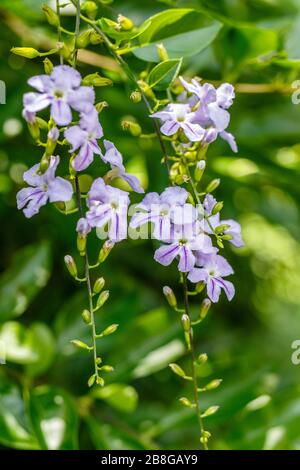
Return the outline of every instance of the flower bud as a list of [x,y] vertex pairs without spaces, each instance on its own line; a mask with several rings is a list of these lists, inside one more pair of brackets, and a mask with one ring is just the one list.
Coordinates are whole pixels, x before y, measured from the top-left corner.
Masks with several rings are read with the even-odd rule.
[[208,390],[213,390],[219,387],[219,386],[222,382],[222,379],[215,379],[213,380],[206,385],[205,389]]
[[89,310],[85,309],[82,312],[82,318],[84,322],[84,323],[89,324],[91,323],[91,314]]
[[36,49],[29,47],[13,47],[12,49],[11,47],[11,52],[15,54],[29,59],[33,59],[40,56],[40,54]]
[[177,306],[177,301],[174,293],[172,289],[168,286],[164,286],[163,289],[163,294],[165,295],[166,299],[171,307],[174,308],[178,307]]
[[90,35],[90,43],[93,45],[97,45],[103,43],[104,41],[101,35],[95,31],[93,30]]
[[71,276],[75,278],[77,277],[77,267],[75,262],[72,256],[71,255],[67,255],[64,257],[64,261],[67,268]]
[[106,259],[110,253],[114,246],[114,242],[107,240],[103,245],[99,252],[98,261],[99,263],[103,263]]
[[33,119],[33,120],[29,122],[28,120],[28,123],[27,121],[28,129],[32,137],[35,141],[39,140],[40,136],[40,126],[39,128],[38,122],[36,118]]
[[78,232],[77,239],[77,248],[79,252],[80,256],[84,256],[86,251],[86,246],[87,238],[86,236],[79,233]]
[[101,293],[98,298],[96,307],[98,308],[98,309],[102,307],[108,299],[109,297],[109,291],[107,290]]
[[169,60],[169,57],[166,49],[162,43],[158,44],[157,43],[156,47],[159,58],[161,62],[168,60]]
[[81,7],[81,10],[86,12],[87,15],[92,18],[95,18],[97,11],[98,8],[96,3],[93,1],[91,1],[87,0],[89,1],[84,1]]
[[36,120],[38,124],[40,129],[47,131],[48,131],[48,123],[43,119],[39,117],[36,117]]
[[220,201],[216,203],[213,208],[211,213],[213,214],[211,215],[215,215],[221,211],[224,205],[225,204],[221,201]]
[[199,355],[197,359],[198,366],[199,365],[201,365],[207,362],[208,357],[206,353],[203,353]]
[[189,317],[187,314],[183,314],[181,318],[181,321],[184,331],[188,333],[190,330],[191,325]]
[[213,192],[219,185],[220,183],[220,179],[215,179],[211,181],[208,185],[206,189],[206,192],[209,193]]
[[229,234],[224,234],[222,237],[223,240],[228,241],[232,240],[233,238],[233,236]]
[[48,136],[45,152],[46,155],[49,156],[53,155],[57,142],[57,141],[59,138],[59,130],[55,127],[48,132]]
[[114,370],[113,366],[109,365],[105,365],[101,367],[101,370],[104,372],[110,372],[114,371]]
[[118,23],[123,31],[129,31],[133,29],[134,25],[133,21],[130,19],[126,17],[121,14],[119,14],[118,17]]
[[114,333],[117,329],[119,325],[117,324],[113,324],[111,325],[104,330],[100,335],[101,337],[106,336],[107,336]]
[[230,229],[230,225],[226,224],[222,224],[218,226],[215,229],[215,233],[218,234],[223,234],[229,227]]
[[39,171],[43,174],[46,172],[49,167],[50,162],[50,158],[51,156],[44,154],[40,162]]
[[92,86],[97,87],[108,86],[113,84],[112,80],[109,79],[105,77],[101,77],[97,72],[88,75],[83,78],[82,83],[85,86]]
[[96,380],[96,384],[100,386],[104,386],[104,382],[105,383],[103,378],[99,376],[98,376]]
[[181,397],[179,400],[183,405],[189,408],[192,408],[193,406],[192,402],[187,398],[185,397]]
[[187,151],[186,153],[185,151],[185,155],[184,153],[186,159],[190,161],[194,161],[196,158],[196,153],[195,151],[191,152],[192,151]]
[[141,101],[142,97],[141,93],[138,91],[136,90],[131,93],[130,98],[134,103],[139,103]]
[[47,5],[43,5],[42,10],[46,16],[46,18],[49,24],[52,26],[58,27],[59,25],[59,18],[57,14],[52,8]]
[[95,106],[95,107],[98,113],[101,113],[103,109],[109,106],[107,102],[105,101],[104,101],[97,103]]
[[140,80],[139,79],[138,84],[141,90],[145,95],[147,97],[151,99],[155,99],[155,96],[152,89],[151,88],[144,80]]
[[123,129],[126,130],[128,130],[131,134],[132,136],[137,137],[141,135],[142,131],[141,126],[137,123],[128,120],[124,120],[121,124]]
[[84,49],[85,48],[90,44],[90,38],[93,31],[94,30],[89,29],[85,31],[84,31],[78,35],[78,36],[76,39],[76,47]]
[[52,71],[54,66],[50,59],[49,58],[45,58],[43,62],[44,66],[45,73],[49,75],[50,75]]
[[211,436],[211,433],[208,431],[203,430],[201,434],[200,441],[203,444],[207,444],[208,441]]
[[93,288],[93,292],[96,294],[100,293],[103,288],[105,284],[105,281],[103,277],[99,277],[95,282]]
[[199,182],[201,179],[206,166],[206,164],[205,160],[199,160],[201,161],[197,162],[194,173],[194,178],[196,182]]
[[211,305],[211,301],[207,298],[205,298],[202,302],[199,313],[199,316],[201,320],[204,320],[205,318],[206,317]]
[[210,416],[214,414],[219,410],[219,406],[211,406],[200,416],[203,418]]
[[200,281],[196,284],[195,289],[197,293],[201,293],[203,290],[205,286],[205,283],[202,281]]

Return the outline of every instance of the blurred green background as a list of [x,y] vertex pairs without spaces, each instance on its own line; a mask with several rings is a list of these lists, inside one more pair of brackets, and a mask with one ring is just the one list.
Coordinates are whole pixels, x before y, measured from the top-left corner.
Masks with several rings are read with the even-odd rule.
[[[114,365],[116,371],[107,376],[106,387],[90,392],[85,384],[92,367],[90,356],[75,349],[69,342],[73,338],[89,339],[89,329],[82,323],[80,312],[87,305],[85,288],[74,284],[64,269],[63,256],[67,253],[75,255],[75,233],[76,215],[64,217],[49,205],[28,222],[15,206],[15,194],[22,186],[22,172],[41,157],[40,149],[34,146],[21,115],[23,92],[28,91],[27,78],[44,72],[41,60],[28,60],[9,54],[12,46],[31,46],[47,50],[56,36],[41,12],[42,0],[2,0],[0,8],[0,78],[7,86],[7,103],[0,106],[0,210],[1,214],[0,340],[6,344],[7,363],[0,366],[0,443],[2,448],[35,449],[198,449],[198,429],[193,410],[183,409],[177,398],[191,395],[190,385],[172,374],[167,364],[174,361],[188,369],[190,359],[186,356],[179,318],[166,306],[161,287],[167,284],[177,289],[176,268],[164,268],[154,264],[152,241],[132,241],[119,244],[103,268],[111,296],[97,320],[99,330],[112,322],[120,325],[117,333],[98,344],[107,363]],[[203,51],[184,58],[182,71],[187,76],[197,75],[208,81],[231,81],[236,84],[237,95],[233,106],[230,129],[237,139],[239,153],[234,157],[227,145],[219,141],[210,148],[206,178],[221,177],[222,183],[215,195],[225,202],[224,217],[240,220],[246,245],[242,250],[226,249],[226,255],[235,269],[236,296],[230,304],[225,298],[212,308],[205,322],[196,331],[196,349],[209,355],[209,362],[199,373],[199,381],[204,384],[213,378],[224,378],[221,387],[202,396],[202,406],[221,405],[219,413],[207,419],[207,427],[213,434],[210,446],[215,449],[300,449],[300,367],[291,363],[291,343],[300,337],[300,236],[299,231],[300,177],[300,105],[292,104],[292,84],[300,75],[300,0],[164,0],[117,0],[107,7],[99,6],[104,16],[115,18],[119,11],[139,24],[148,17],[167,8],[191,7],[220,21],[222,26],[215,40]],[[100,114],[106,137],[115,142],[123,153],[129,171],[137,173],[148,191],[160,191],[168,184],[157,142],[140,141],[122,130],[121,121],[124,116],[133,115],[147,132],[153,130],[143,104],[134,105],[129,98],[132,88],[101,45],[92,48],[93,55],[81,54],[79,64],[82,75],[96,71],[113,79],[115,86],[97,89],[97,100],[107,100],[109,107]],[[142,71],[147,64],[132,55],[127,57],[136,73]],[[99,244],[95,237],[90,250],[96,258]],[[74,16],[65,15],[63,22],[73,28]],[[197,314],[198,304],[193,303],[193,311]],[[97,164],[91,169],[97,176]]]

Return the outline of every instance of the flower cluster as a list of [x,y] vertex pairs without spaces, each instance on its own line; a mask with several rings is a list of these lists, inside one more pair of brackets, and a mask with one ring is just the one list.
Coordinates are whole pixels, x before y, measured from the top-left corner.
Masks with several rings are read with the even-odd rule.
[[202,85],[198,80],[194,79],[189,83],[180,77],[181,82],[185,90],[179,97],[179,102],[170,104],[160,111],[152,114],[152,118],[159,118],[163,123],[160,129],[162,133],[167,136],[172,136],[181,130],[190,142],[201,142],[208,144],[216,140],[218,136],[227,141],[234,152],[237,152],[237,146],[233,135],[226,131],[230,121],[230,115],[227,109],[232,105],[235,95],[233,85],[226,83],[220,85],[217,89],[211,84],[206,83]]
[[205,196],[204,202],[196,207],[186,202],[188,198],[188,192],[183,188],[174,186],[168,188],[160,195],[156,193],[147,194],[141,204],[136,207],[137,212],[132,218],[130,224],[133,229],[149,222],[153,223],[153,237],[163,243],[156,251],[154,257],[156,261],[165,266],[170,265],[174,259],[178,259],[178,268],[180,272],[188,273],[188,279],[193,283],[204,282],[207,286],[207,294],[214,303],[218,300],[222,288],[230,301],[234,294],[234,288],[232,283],[222,278],[234,273],[226,260],[218,254],[218,248],[213,245],[211,236],[219,226],[223,233],[229,235],[228,240],[236,246],[243,246],[240,224],[232,220],[220,220],[220,213],[214,214],[213,208],[216,207],[217,201],[209,194]]
[[[52,155],[61,133],[70,147],[72,169],[77,172],[85,170],[94,160],[94,155],[98,155],[104,162],[110,165],[110,169],[105,178],[110,181],[117,177],[126,181],[133,190],[140,193],[145,192],[136,177],[126,173],[122,156],[113,143],[107,140],[103,140],[104,150],[100,147],[98,140],[103,137],[103,131],[95,104],[95,94],[92,87],[81,85],[82,77],[78,71],[67,65],[62,65],[53,68],[50,75],[41,75],[30,78],[28,83],[38,91],[26,93],[23,100],[24,107],[23,115],[31,128],[38,123],[36,113],[50,106],[50,119],[48,124],[49,130],[44,158],[47,162],[46,169],[37,163],[24,174],[24,179],[31,187],[22,189],[17,196],[18,209],[23,209],[26,217],[31,217],[39,212],[40,207],[46,204],[48,200],[52,202],[62,201],[67,202],[72,198],[73,190],[70,182],[60,177],[54,177],[60,158]],[[101,227],[105,224],[110,223],[109,235],[114,241],[124,239],[124,225],[127,221],[124,217],[124,209],[128,207],[129,199],[128,192],[122,191],[106,184],[99,177],[93,184],[87,198],[88,210],[85,220],[80,220],[77,227],[79,233],[88,233],[92,227]],[[77,113],[79,119],[74,122],[73,112]]]

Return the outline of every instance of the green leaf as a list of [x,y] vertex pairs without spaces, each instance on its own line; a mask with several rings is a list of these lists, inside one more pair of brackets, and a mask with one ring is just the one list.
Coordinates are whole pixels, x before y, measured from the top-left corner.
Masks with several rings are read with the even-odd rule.
[[155,66],[151,71],[148,78],[148,84],[152,87],[159,91],[167,89],[173,82],[178,75],[179,74],[182,62],[182,59],[170,59],[172,60],[167,60]]
[[96,398],[98,398],[107,402],[111,406],[121,411],[128,413],[132,413],[136,409],[138,401],[138,395],[135,389],[131,386],[125,384],[117,383],[113,383],[102,388],[98,388],[93,390],[92,395]]
[[30,374],[35,375],[47,369],[53,359],[54,353],[54,340],[50,331],[47,326],[40,323],[33,324],[30,328],[26,328],[21,324],[17,322],[6,322],[0,329],[0,341],[5,345],[6,361],[18,364],[31,365],[28,371]]
[[1,374],[0,379],[0,443],[5,446],[18,449],[33,450],[41,449],[31,429],[25,413],[24,405],[20,391],[17,387]]
[[73,450],[78,448],[78,417],[76,408],[71,398],[66,392],[56,388],[47,386],[41,386],[34,389],[30,395],[29,402],[29,413],[31,418],[31,422],[42,449],[49,450]]
[[186,57],[194,55],[205,49],[215,38],[222,26],[220,22],[213,20],[204,14],[191,9],[170,9],[157,14],[147,20],[144,24],[148,25],[144,32],[138,38],[139,46],[132,47],[132,52],[139,58],[146,61],[155,62],[159,62],[159,57],[157,51],[157,44],[162,43],[166,49],[170,59],[177,59],[181,57]]
[[38,245],[28,246],[18,251],[14,257],[11,265],[8,270],[4,273],[0,279],[0,322],[16,317],[24,313],[30,303],[36,296],[42,288],[46,285],[50,275],[50,249],[48,243],[42,243]]

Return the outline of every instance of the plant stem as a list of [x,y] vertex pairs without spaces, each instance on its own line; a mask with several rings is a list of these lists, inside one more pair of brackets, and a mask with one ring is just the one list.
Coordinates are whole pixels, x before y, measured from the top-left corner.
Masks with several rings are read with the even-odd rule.
[[[56,11],[58,16],[59,22],[58,26],[57,27],[58,41],[60,44],[61,40],[61,31],[60,14],[60,0],[56,0]],[[63,58],[61,50],[60,51],[60,65],[63,65]]]
[[[193,337],[193,331],[192,325],[188,333],[189,337],[189,342],[188,349],[190,353],[191,359],[192,377],[194,398],[195,402],[197,415],[201,437],[203,438],[202,443],[204,450],[208,450],[208,446],[204,437],[204,432],[205,432],[201,409],[199,401],[198,387],[198,383],[196,369],[196,364],[195,351]],[[185,313],[191,321],[190,314],[188,294],[187,283],[187,276],[185,273],[183,276],[183,287],[184,297]]]
[[[96,329],[93,302],[93,296],[91,284],[90,271],[90,267],[88,251],[88,247],[86,246],[85,254],[84,258],[85,262],[85,275],[88,295],[89,301],[89,309],[91,317],[92,342],[93,344],[94,372],[95,370],[96,384],[98,381],[97,352]],[[73,64],[74,68],[76,68],[77,62],[77,55],[76,40],[79,34],[80,30],[80,0],[77,0],[76,5],[76,20],[74,41]],[[75,174],[75,183],[77,202],[79,213],[81,218],[85,217],[82,205],[82,200],[81,193],[78,176]]]

